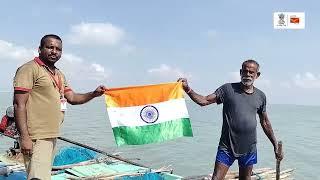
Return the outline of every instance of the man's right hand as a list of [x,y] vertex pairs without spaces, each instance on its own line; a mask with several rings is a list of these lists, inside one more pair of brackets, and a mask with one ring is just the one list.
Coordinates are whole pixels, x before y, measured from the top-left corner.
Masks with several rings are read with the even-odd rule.
[[29,156],[33,155],[32,154],[33,145],[32,140],[30,137],[21,137],[21,150],[22,154]]
[[185,92],[187,92],[191,89],[190,88],[189,86],[186,78],[180,78],[176,81],[178,82],[182,82],[182,85]]

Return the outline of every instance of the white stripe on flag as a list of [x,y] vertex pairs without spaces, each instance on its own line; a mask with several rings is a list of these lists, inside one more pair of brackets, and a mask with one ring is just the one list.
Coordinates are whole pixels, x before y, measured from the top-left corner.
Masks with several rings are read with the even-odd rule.
[[182,118],[189,118],[188,112],[186,106],[185,99],[183,98],[179,98],[181,99],[175,99],[159,103],[153,104],[148,104],[153,106],[158,109],[159,115],[159,116],[157,121],[153,123],[147,123],[142,120],[140,116],[140,115],[141,110],[147,105],[140,106],[126,107],[108,107],[107,110],[109,117],[110,122],[112,127],[125,126],[143,126],[147,125],[156,124]]

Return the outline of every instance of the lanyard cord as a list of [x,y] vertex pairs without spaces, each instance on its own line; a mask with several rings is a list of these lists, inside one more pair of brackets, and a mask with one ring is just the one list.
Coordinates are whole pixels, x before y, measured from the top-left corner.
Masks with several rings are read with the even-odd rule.
[[[55,89],[57,89],[62,99],[64,96],[62,82],[61,76],[59,71],[56,71],[56,72],[54,76],[51,72],[48,68],[49,67],[44,66],[44,68],[49,75],[55,87]],[[54,77],[57,75],[58,76],[58,82],[57,79]]]

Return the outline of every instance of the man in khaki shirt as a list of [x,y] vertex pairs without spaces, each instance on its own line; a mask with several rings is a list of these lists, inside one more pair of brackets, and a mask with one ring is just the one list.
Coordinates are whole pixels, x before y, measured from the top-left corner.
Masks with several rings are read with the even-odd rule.
[[24,155],[25,164],[28,175],[28,179],[37,178],[44,180],[51,179],[51,169],[54,147],[55,149],[56,139],[59,135],[60,126],[63,120],[67,102],[73,105],[85,103],[96,97],[101,96],[107,89],[103,86],[97,87],[94,91],[83,94],[75,93],[69,86],[63,74],[59,69],[55,67],[55,63],[60,59],[62,52],[62,41],[60,37],[56,35],[50,34],[44,36],[41,40],[40,45],[38,50],[39,56],[19,67],[15,75],[14,82],[14,101],[15,119],[21,138],[21,150]]

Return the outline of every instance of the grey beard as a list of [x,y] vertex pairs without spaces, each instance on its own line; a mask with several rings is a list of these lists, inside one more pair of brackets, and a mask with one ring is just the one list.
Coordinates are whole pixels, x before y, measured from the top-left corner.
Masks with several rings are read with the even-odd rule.
[[249,80],[249,81],[241,79],[241,83],[246,86],[250,86],[253,85],[253,80]]

